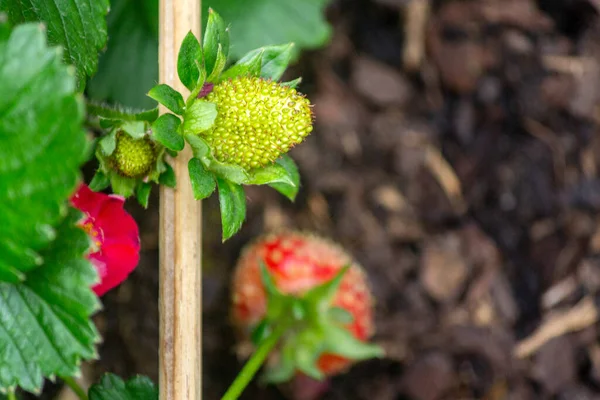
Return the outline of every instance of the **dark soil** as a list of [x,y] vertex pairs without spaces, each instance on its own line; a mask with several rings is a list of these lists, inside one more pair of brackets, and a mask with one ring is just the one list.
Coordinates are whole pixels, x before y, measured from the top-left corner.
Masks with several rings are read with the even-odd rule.
[[[294,205],[268,188],[248,188],[248,218],[241,232],[222,246],[216,198],[204,202],[204,399],[217,400],[242,366],[234,352],[234,337],[228,322],[228,278],[242,246],[261,233],[281,226],[316,231],[339,241],[359,260],[368,272],[377,301],[377,333],[374,340],[386,348],[387,358],[358,364],[347,374],[334,378],[321,398],[393,400],[540,399],[583,400],[600,398],[600,350],[596,303],[600,282],[600,135],[600,3],[596,0],[492,0],[431,2],[422,24],[418,24],[423,0],[336,0],[328,12],[335,31],[330,45],[319,51],[305,54],[289,76],[303,75],[302,89],[315,103],[316,129],[309,139],[291,152],[302,170],[302,191]],[[96,318],[105,338],[95,372],[110,371],[127,377],[140,372],[157,380],[158,360],[157,287],[158,199],[154,196],[150,212],[133,209],[141,226],[144,251],[140,266],[128,282],[105,297],[105,311]],[[289,390],[250,386],[243,399],[284,399]]]

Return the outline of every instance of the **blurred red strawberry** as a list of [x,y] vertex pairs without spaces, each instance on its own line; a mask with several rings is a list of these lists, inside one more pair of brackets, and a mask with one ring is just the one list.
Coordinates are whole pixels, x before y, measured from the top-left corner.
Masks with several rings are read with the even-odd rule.
[[373,302],[364,272],[356,262],[338,246],[330,241],[316,236],[292,232],[266,235],[247,247],[237,265],[233,281],[233,321],[239,328],[254,330],[255,343],[260,334],[257,330],[272,330],[281,324],[291,327],[284,337],[277,363],[267,374],[267,379],[276,382],[287,381],[298,371],[317,379],[344,371],[355,361],[379,356],[383,353],[379,347],[366,343],[373,332]]
[[135,268],[139,261],[140,242],[138,227],[133,217],[123,209],[124,197],[95,192],[85,185],[81,185],[71,199],[72,205],[84,213],[85,217],[81,223],[82,228],[88,233],[93,242],[88,258],[96,268],[100,279],[99,283],[92,288],[97,295],[101,296],[124,281]]

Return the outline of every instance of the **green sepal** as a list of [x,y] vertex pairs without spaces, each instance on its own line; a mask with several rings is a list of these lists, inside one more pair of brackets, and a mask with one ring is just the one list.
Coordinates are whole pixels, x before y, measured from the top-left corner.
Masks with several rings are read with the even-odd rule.
[[112,173],[110,177],[111,186],[114,193],[122,196],[126,198],[130,197],[134,194],[137,182],[136,179],[121,176],[116,173]]
[[225,66],[227,61],[227,57],[223,49],[221,44],[218,44],[217,49],[217,56],[212,71],[207,78],[207,82],[217,82]]
[[209,129],[212,127],[217,116],[217,109],[215,104],[202,99],[196,99],[187,110],[184,117],[183,128],[183,135],[196,135]]
[[267,368],[260,379],[262,383],[280,384],[289,381],[295,375],[296,371],[294,352],[295,341],[293,340],[287,340],[281,350],[281,356],[278,361],[276,368]]
[[98,192],[103,190],[110,186],[110,178],[103,171],[99,170],[97,170],[94,176],[89,185],[89,186],[92,191]]
[[212,9],[209,9],[208,21],[207,22],[203,38],[203,49],[205,68],[208,76],[211,76],[217,62],[219,45],[221,46],[222,52],[226,61],[229,53],[229,34],[227,26],[219,14]]
[[302,81],[302,78],[300,77],[293,80],[281,83],[282,86],[287,86],[291,88],[296,89]]
[[121,130],[126,133],[134,139],[140,139],[146,136],[146,121],[123,121],[120,126]]
[[177,65],[177,70],[180,81],[192,92],[197,87],[202,68],[203,57],[202,48],[198,40],[190,30],[183,41],[178,54]]
[[314,287],[305,293],[304,297],[305,301],[314,306],[317,311],[324,311],[330,308],[333,299],[338,289],[344,276],[351,266],[347,265],[341,269],[332,279],[320,285]]
[[162,114],[152,125],[152,138],[167,148],[174,151],[182,151],[185,145],[185,141],[178,131],[181,124],[181,120],[173,114]]
[[103,119],[115,121],[143,121],[152,122],[158,118],[158,108],[154,108],[149,110],[137,110],[119,106],[114,106],[92,100],[88,100],[87,105],[87,113]]
[[384,356],[384,351],[380,346],[370,343],[363,342],[355,338],[352,334],[342,327],[333,324],[329,324],[324,328],[325,340],[324,351],[330,353],[342,356],[354,360],[364,360],[374,358],[379,358]]
[[217,177],[216,180],[219,193],[219,199],[222,224],[222,240],[225,241],[235,234],[240,228],[246,216],[246,202],[245,193],[243,187],[230,181]]
[[208,197],[216,190],[216,183],[212,174],[206,170],[200,159],[193,157],[188,163],[188,170],[195,200],[200,200]]
[[191,92],[186,102],[186,107],[190,107],[195,100],[196,100],[206,81],[207,76],[206,75],[206,70],[203,68],[198,64],[199,72],[200,70],[199,76],[197,80],[196,86],[194,88]]
[[278,158],[275,163],[283,167],[287,172],[289,177],[292,181],[294,185],[286,184],[288,183],[276,182],[268,185],[273,188],[293,202],[295,199],[298,193],[300,185],[300,174],[297,166],[293,159],[289,155],[285,154]]
[[165,164],[165,171],[160,175],[159,179],[159,183],[168,187],[175,188],[176,186],[176,177],[174,171],[170,165],[166,163]]
[[343,324],[348,324],[353,323],[354,319],[353,315],[343,308],[339,307],[331,307],[328,311],[328,318],[336,323]]
[[270,79],[275,81],[279,80],[287,68],[290,62],[294,45],[293,43],[289,43],[289,44],[265,46],[248,52],[239,62],[244,62],[255,57],[257,53],[262,53],[261,71],[260,76],[266,79]]
[[248,180],[244,183],[254,185],[259,185],[279,183],[294,187],[296,186],[293,176],[281,165],[277,163],[273,163],[266,166],[249,171],[249,175]]
[[155,86],[149,91],[147,95],[158,102],[163,105],[171,111],[179,115],[183,115],[185,111],[185,103],[183,98],[181,94],[177,91],[168,85],[164,84],[160,84]]
[[[267,308],[264,319],[255,329],[272,329],[277,326],[290,326],[283,339],[277,363],[268,368],[264,376],[264,380],[271,383],[280,383],[290,379],[297,370],[317,380],[324,377],[317,365],[318,358],[324,353],[339,355],[352,360],[361,360],[382,356],[384,351],[378,346],[363,342],[357,339],[344,327],[353,321],[352,315],[346,310],[332,304],[335,295],[338,291],[342,280],[350,267],[344,267],[331,279],[313,288],[302,295],[284,294],[279,291],[272,276],[264,262],[260,262],[260,273],[267,300]],[[260,345],[259,340],[255,344]]]
[[259,51],[254,51],[250,57],[245,57],[239,60],[232,66],[221,74],[218,80],[220,82],[235,78],[241,76],[250,76],[259,77],[260,75],[264,50]]
[[185,135],[186,139],[192,148],[194,156],[202,161],[206,169],[212,172],[217,176],[237,184],[242,184],[248,181],[248,175],[245,169],[237,165],[220,162],[214,158],[210,147],[200,136],[191,134],[193,135]]
[[147,209],[152,186],[150,183],[146,182],[143,182],[139,183],[136,189],[136,198],[140,205],[146,209]]
[[106,135],[105,135],[98,140],[98,145],[102,153],[106,156],[111,156],[114,151],[116,147],[116,136],[117,130],[112,130]]

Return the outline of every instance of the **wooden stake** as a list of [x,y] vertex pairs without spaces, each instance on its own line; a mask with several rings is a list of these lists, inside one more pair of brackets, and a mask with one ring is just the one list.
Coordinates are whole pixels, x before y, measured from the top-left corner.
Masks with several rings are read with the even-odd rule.
[[[201,211],[200,202],[194,200],[187,170],[187,163],[191,156],[191,150],[187,147],[171,162],[178,182],[175,190],[161,186],[160,213],[160,280],[159,301],[160,327],[159,372],[160,400],[200,400],[202,396],[201,373],[201,313]],[[188,91],[179,81],[176,66],[179,47],[185,36],[190,30],[200,39],[200,17],[201,13],[200,0],[160,0],[159,13],[159,81],[171,86],[185,95]]]

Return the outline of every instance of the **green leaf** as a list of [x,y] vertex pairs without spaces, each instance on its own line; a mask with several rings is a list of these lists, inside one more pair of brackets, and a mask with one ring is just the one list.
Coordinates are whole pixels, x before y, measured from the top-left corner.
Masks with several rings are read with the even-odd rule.
[[293,178],[288,171],[281,165],[277,163],[273,163],[263,167],[251,170],[249,174],[249,179],[244,183],[249,184],[258,185],[280,183],[290,186],[296,186]]
[[296,89],[301,82],[302,82],[302,78],[300,77],[293,80],[281,83],[282,86],[287,86],[291,88]]
[[183,132],[185,135],[196,134],[203,132],[211,128],[217,116],[216,104],[204,100],[196,99],[185,113],[183,125]]
[[176,114],[180,115],[184,115],[185,104],[184,100],[181,94],[177,91],[168,85],[164,84],[159,84],[151,89],[147,95],[160,103]]
[[218,44],[217,57],[213,68],[211,73],[206,79],[207,82],[216,82],[220,76],[225,66],[227,59],[221,44]]
[[126,198],[130,197],[134,194],[137,181],[136,179],[122,176],[115,173],[110,175],[111,186],[114,193],[122,196]]
[[146,134],[146,123],[143,121],[125,121],[120,124],[120,128],[130,136],[134,139],[142,139]]
[[153,122],[158,116],[158,108],[155,108],[147,110],[138,110],[120,106],[114,106],[92,100],[87,102],[87,113],[93,115],[106,119],[125,121],[142,121]]
[[325,18],[324,8],[331,1],[327,0],[310,0],[294,1],[272,0],[256,0],[252,1],[240,0],[203,0],[203,22],[206,22],[206,12],[209,7],[214,8],[230,26],[231,47],[230,56],[237,59],[241,57],[249,51],[261,46],[292,42],[296,44],[294,51],[295,58],[301,49],[314,49],[323,45],[330,38],[331,29]]
[[50,233],[66,214],[65,201],[74,191],[79,178],[79,167],[87,158],[88,143],[83,128],[83,105],[75,92],[76,86],[74,76],[62,62],[60,52],[46,46],[44,34],[39,24],[27,24],[16,27],[8,38],[5,34],[0,40],[0,162],[0,269],[0,280],[16,282],[24,278],[24,272],[41,265],[43,259],[39,254],[55,237]]
[[384,356],[384,351],[380,346],[370,343],[366,343],[357,339],[347,330],[341,327],[333,325],[329,325],[325,331],[325,343],[324,350],[328,352],[348,358],[352,360],[364,360],[374,358],[379,358]]
[[167,186],[175,189],[176,185],[176,177],[174,172],[172,168],[169,164],[165,164],[165,171],[160,175],[159,180],[159,184]]
[[212,174],[204,168],[202,162],[196,158],[191,158],[188,164],[188,169],[195,199],[200,200],[209,197],[214,191],[216,187],[216,183]]
[[0,283],[0,360],[0,391],[17,385],[28,391],[37,392],[41,389],[43,377],[60,376],[72,376],[78,373],[81,360],[96,358],[95,344],[100,340],[90,316],[101,307],[90,287],[97,281],[97,274],[91,263],[84,258],[90,243],[87,234],[75,225],[82,215],[73,209],[59,227],[57,239],[41,253],[44,263],[38,268],[27,273],[27,279],[22,283]]
[[141,205],[145,208],[149,207],[148,206],[149,197],[151,192],[152,186],[150,183],[146,182],[142,182],[137,186],[136,191],[136,197],[140,205]]
[[158,82],[158,0],[110,0],[111,9],[107,19],[109,37],[106,52],[101,55],[97,73],[88,84],[87,92],[90,97],[94,99],[143,109],[155,107],[156,103],[145,94]]
[[241,184],[247,181],[248,177],[245,169],[237,165],[231,164],[223,163],[215,159],[210,162],[209,169],[217,175],[222,178],[230,181],[237,184]]
[[149,378],[142,376],[137,376],[125,382],[120,378],[113,374],[105,374],[101,379],[99,383],[92,386],[89,391],[89,400],[158,400],[159,393],[157,387]]
[[100,170],[97,170],[92,180],[89,185],[90,189],[97,192],[101,191],[107,188],[110,184],[110,179],[105,173]]
[[152,125],[152,137],[168,149],[175,151],[181,151],[185,145],[185,141],[178,131],[181,121],[179,118],[172,114],[162,114]]
[[109,9],[109,0],[72,0],[66,1],[30,0],[26,1],[18,0],[0,0],[0,10],[8,12],[9,21],[15,24],[23,22],[43,22],[47,25],[48,40],[51,45],[62,45],[65,50],[65,61],[74,64],[76,68],[80,89],[84,86],[86,78],[93,75],[96,71],[98,63],[98,52],[106,45],[107,37],[107,29],[105,17]]
[[246,201],[243,186],[234,183],[221,178],[216,178],[219,193],[219,197],[222,225],[222,240],[225,241],[235,234],[241,227],[246,215]]
[[190,145],[192,149],[194,157],[200,159],[205,165],[209,165],[213,157],[212,156],[210,146],[199,136],[195,134],[186,134],[185,139]]
[[344,308],[338,307],[333,307],[328,310],[328,317],[333,321],[340,324],[349,324],[353,322],[354,318],[352,314]]
[[178,76],[181,82],[191,91],[197,86],[200,75],[199,64],[201,65],[203,58],[202,48],[198,40],[192,32],[190,31],[183,40],[178,54],[177,65]]
[[104,155],[109,156],[113,153],[116,147],[116,131],[114,130],[103,136],[98,140],[98,144],[100,149]]
[[277,159],[276,163],[286,169],[290,178],[295,185],[290,185],[286,183],[273,183],[269,185],[288,198],[289,200],[294,201],[296,197],[299,190],[300,184],[300,176],[297,165],[294,161],[290,156],[286,154]]
[[231,67],[222,73],[217,81],[220,82],[240,76],[252,76],[259,77],[261,70],[263,55],[264,51],[254,51],[250,56],[244,57]]
[[248,62],[257,56],[257,54],[262,54],[261,63],[261,69],[260,76],[267,79],[271,79],[275,81],[279,80],[287,68],[290,62],[294,45],[290,43],[291,44],[267,46],[253,50],[248,53],[240,59],[240,62]]
[[305,293],[304,298],[307,302],[315,304],[318,309],[325,310],[329,308],[332,300],[340,285],[343,277],[351,266],[345,266],[330,280],[309,290]]
[[208,20],[204,25],[206,28],[204,33],[203,42],[204,66],[208,76],[212,76],[214,70],[219,58],[219,47],[221,47],[221,58],[227,59],[229,52],[229,34],[227,26],[221,17],[212,8],[207,9]]

